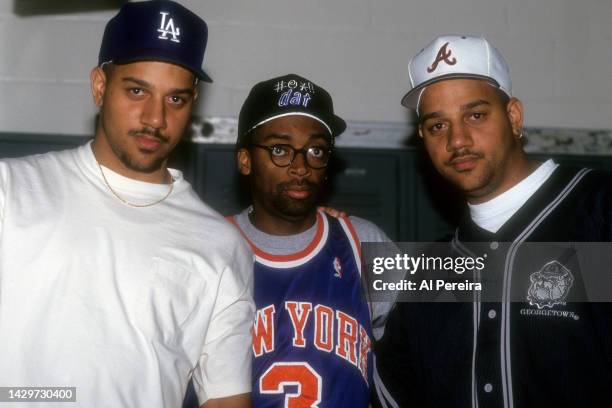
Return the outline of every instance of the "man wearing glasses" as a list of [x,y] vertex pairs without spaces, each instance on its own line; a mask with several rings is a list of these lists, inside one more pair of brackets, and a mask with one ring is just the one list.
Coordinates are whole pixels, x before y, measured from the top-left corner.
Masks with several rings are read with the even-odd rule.
[[237,165],[241,174],[248,177],[253,205],[231,219],[249,242],[256,256],[254,294],[257,310],[253,333],[253,407],[276,407],[292,403],[301,406],[342,407],[368,407],[372,371],[372,334],[370,318],[381,314],[374,310],[371,314],[360,285],[360,241],[389,241],[383,232],[370,222],[354,217],[333,218],[317,210],[333,149],[333,140],[347,128],[345,122],[334,114],[332,100],[328,92],[303,77],[291,74],[258,83],[253,87],[240,112],[237,148]]

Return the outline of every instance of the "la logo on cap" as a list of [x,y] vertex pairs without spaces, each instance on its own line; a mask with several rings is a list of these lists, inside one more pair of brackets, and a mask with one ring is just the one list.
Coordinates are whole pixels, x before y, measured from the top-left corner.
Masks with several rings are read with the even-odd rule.
[[[158,36],[158,38],[166,40],[170,39],[172,42],[180,43],[180,40],[178,38],[180,35],[180,28],[175,26],[172,18],[166,18],[170,14],[167,12],[160,12],[161,18],[160,27],[157,31],[162,34]],[[168,35],[172,35],[172,38],[169,38]]]
[[452,50],[448,49],[449,42],[446,42],[439,50],[436,57],[431,66],[427,68],[427,72],[430,73],[434,72],[437,68],[440,62],[444,62],[451,66],[457,64],[457,59],[453,57],[451,60]]

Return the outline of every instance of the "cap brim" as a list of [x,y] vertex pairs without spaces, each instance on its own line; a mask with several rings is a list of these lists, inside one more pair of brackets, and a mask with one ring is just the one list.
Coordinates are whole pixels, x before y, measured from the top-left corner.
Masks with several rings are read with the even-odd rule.
[[346,122],[341,118],[335,115],[323,114],[317,115],[310,112],[306,112],[298,110],[293,111],[289,111],[281,114],[268,117],[260,121],[245,132],[246,133],[270,121],[283,117],[296,115],[309,117],[322,123],[334,138],[339,137],[346,129]]
[[208,83],[213,83],[212,79],[199,67],[192,67],[176,61],[175,59],[163,54],[160,50],[156,50],[156,52],[148,52],[144,51],[138,55],[127,58],[123,58],[119,57],[109,62],[120,65],[143,61],[159,61],[166,62],[183,67],[191,72],[199,79]]
[[455,79],[476,79],[485,80],[499,88],[500,86],[498,82],[491,78],[483,75],[472,74],[452,73],[433,78],[408,91],[401,100],[401,103],[404,107],[412,109],[417,109],[421,92],[425,87],[444,80]]

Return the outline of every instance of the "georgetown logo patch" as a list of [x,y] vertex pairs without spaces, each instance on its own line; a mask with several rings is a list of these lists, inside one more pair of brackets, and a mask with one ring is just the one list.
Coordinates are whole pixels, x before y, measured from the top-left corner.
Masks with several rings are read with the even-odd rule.
[[555,260],[547,263],[538,271],[531,274],[530,279],[531,284],[528,290],[527,299],[530,305],[535,306],[540,310],[546,307],[551,308],[557,304],[563,304],[573,283],[574,279],[569,269]]

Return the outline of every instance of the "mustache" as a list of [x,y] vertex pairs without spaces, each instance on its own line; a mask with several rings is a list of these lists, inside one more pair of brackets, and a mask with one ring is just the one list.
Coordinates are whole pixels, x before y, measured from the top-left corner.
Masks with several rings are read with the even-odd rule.
[[444,163],[447,165],[451,165],[453,161],[467,156],[477,157],[477,158],[481,159],[485,156],[480,152],[473,151],[467,148],[462,148],[454,151],[450,158]]
[[128,131],[128,135],[132,136],[143,135],[147,135],[155,138],[163,142],[167,142],[169,140],[168,137],[163,134],[159,129],[147,128],[143,128],[141,129],[132,129]]
[[303,179],[300,180],[296,180],[288,182],[280,183],[277,185],[277,189],[280,193],[281,192],[288,189],[297,188],[295,187],[301,188],[306,187],[309,189],[314,190],[319,188],[319,184],[313,183],[307,180]]

